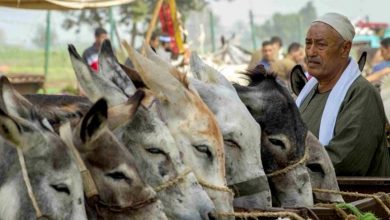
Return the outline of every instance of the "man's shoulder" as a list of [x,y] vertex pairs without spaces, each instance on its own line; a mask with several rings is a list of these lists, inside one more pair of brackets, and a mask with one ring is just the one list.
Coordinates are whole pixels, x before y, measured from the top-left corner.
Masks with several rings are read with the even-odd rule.
[[350,99],[356,96],[360,98],[358,99],[362,99],[366,98],[371,99],[371,98],[380,99],[380,95],[378,91],[365,77],[361,76],[359,76],[352,84],[350,88],[347,93],[346,98],[349,99]]
[[94,45],[93,45],[89,47],[84,50],[83,54],[84,56],[89,55],[96,53],[97,53],[99,52]]
[[384,61],[380,62],[380,63],[373,66],[372,71],[372,72],[376,72],[381,70],[387,67],[390,67],[390,61]]

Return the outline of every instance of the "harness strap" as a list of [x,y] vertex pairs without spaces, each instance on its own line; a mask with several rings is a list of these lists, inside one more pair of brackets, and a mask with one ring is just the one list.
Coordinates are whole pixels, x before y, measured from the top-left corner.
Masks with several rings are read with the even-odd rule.
[[82,178],[84,192],[87,198],[88,199],[99,195],[96,185],[89,171],[86,167],[85,164],[76,148],[73,143],[72,137],[71,126],[69,122],[66,123],[60,127],[59,132],[61,137],[74,156],[76,163]]
[[18,148],[17,147],[17,151],[19,162],[20,162],[23,179],[25,183],[27,189],[28,195],[31,201],[36,214],[36,218],[38,219],[42,217],[43,217],[42,213],[39,207],[33,192],[30,180],[28,175],[25,161],[22,149]]
[[256,178],[255,178],[245,181],[233,184],[228,186],[229,188],[233,189],[234,193],[237,197],[246,196],[256,194],[264,191],[268,191],[268,184],[267,177],[265,176],[260,176]]

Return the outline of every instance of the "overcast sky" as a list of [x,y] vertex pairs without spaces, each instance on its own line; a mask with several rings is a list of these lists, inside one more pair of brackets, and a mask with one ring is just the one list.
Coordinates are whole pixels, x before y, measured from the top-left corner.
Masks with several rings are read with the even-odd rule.
[[[236,0],[232,1],[222,0],[217,1],[209,0],[212,10],[219,18],[220,24],[227,28],[233,25],[239,21],[248,22],[248,12],[251,8],[255,16],[255,22],[259,24],[270,18],[272,14],[276,12],[285,13],[296,12],[306,4],[309,0]],[[7,43],[22,45],[31,45],[31,39],[34,35],[38,26],[45,24],[46,11],[26,10],[19,10],[0,7],[0,30],[5,33]],[[353,20],[369,15],[371,21],[385,22],[390,23],[390,0],[314,0],[313,2],[318,14],[321,15],[327,12],[338,12],[343,14]],[[60,13],[54,11],[53,16],[52,23],[58,34],[60,42],[91,42],[93,37],[89,28],[84,28],[81,33],[77,34],[73,32],[64,32],[60,27],[63,17]]]

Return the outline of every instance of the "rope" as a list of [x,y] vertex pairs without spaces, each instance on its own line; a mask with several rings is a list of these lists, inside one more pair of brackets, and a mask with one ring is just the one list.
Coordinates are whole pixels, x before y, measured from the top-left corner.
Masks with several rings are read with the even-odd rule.
[[34,209],[36,213],[36,218],[38,219],[42,217],[43,217],[42,213],[39,207],[33,192],[30,180],[28,176],[26,165],[22,149],[18,148],[17,147],[17,151],[19,162],[20,162],[23,179],[25,183],[28,192],[28,196],[29,196],[32,203]]
[[[322,189],[315,189],[311,190],[314,192],[325,193],[337,194],[347,196],[357,197],[366,198],[373,198],[376,202],[380,204],[382,208],[386,211],[386,212],[390,217],[390,211],[389,207],[380,199],[381,194],[382,195],[386,193],[370,194],[366,194],[355,192],[345,192],[336,190]],[[388,204],[390,201],[390,197],[388,196],[384,196],[385,199]]]
[[229,188],[226,186],[219,186],[211,184],[202,179],[203,178],[197,177],[197,179],[200,185],[201,185],[206,188],[212,189],[218,191],[227,192],[233,195],[234,197],[234,192]]
[[268,177],[272,177],[284,174],[289,172],[294,169],[298,166],[304,164],[308,158],[309,153],[308,152],[308,147],[306,147],[305,150],[303,157],[298,161],[295,163],[284,168],[280,170],[278,170],[268,174],[265,175]]
[[157,192],[161,191],[178,183],[184,179],[191,171],[191,169],[190,168],[186,168],[184,172],[179,175],[175,178],[164,183],[154,189]]
[[249,218],[268,217],[287,217],[298,220],[306,220],[297,214],[292,212],[282,211],[284,212],[223,212],[215,213],[216,216],[223,217],[234,217],[246,219]]

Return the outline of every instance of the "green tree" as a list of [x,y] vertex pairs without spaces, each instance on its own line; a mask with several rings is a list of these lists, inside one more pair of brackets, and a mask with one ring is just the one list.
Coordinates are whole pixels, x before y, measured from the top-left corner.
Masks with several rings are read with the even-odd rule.
[[[130,28],[131,25],[131,41],[133,45],[135,37],[139,35],[144,35],[145,30],[140,30],[139,26],[146,27],[150,20],[155,6],[156,0],[136,0],[128,4],[125,4],[115,8],[116,20],[116,25],[124,25]],[[100,9],[92,9],[68,12],[65,14],[66,18],[61,26],[66,30],[73,29],[79,32],[81,24],[86,24],[90,26],[103,26],[109,22],[109,8],[104,8]],[[181,13],[183,21],[187,18],[190,11],[203,9],[207,4],[206,0],[194,0],[190,1],[186,0],[176,0],[177,10]]]
[[310,24],[317,16],[316,10],[312,2],[308,2],[307,4],[296,13],[292,13],[286,14],[276,13],[262,25],[256,27],[256,31],[257,35],[260,39],[267,39],[272,36],[278,36],[282,38],[285,45],[294,42],[303,42],[306,31]]
[[[36,47],[40,48],[44,48],[46,40],[46,29],[44,25],[39,25],[36,30],[36,32],[33,38],[32,37],[32,42]],[[51,45],[55,45],[57,44],[58,36],[55,30],[53,29],[51,29],[50,34],[50,43]]]

